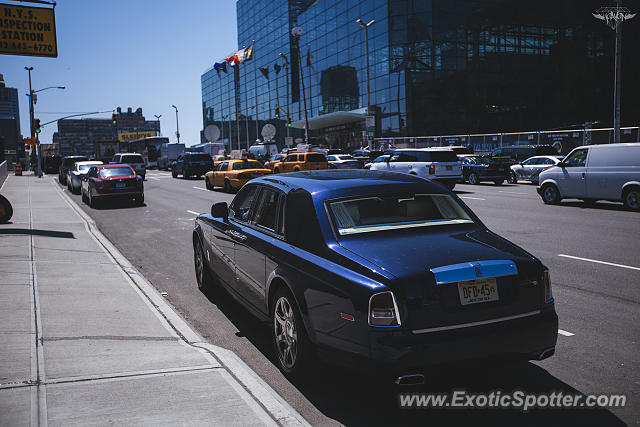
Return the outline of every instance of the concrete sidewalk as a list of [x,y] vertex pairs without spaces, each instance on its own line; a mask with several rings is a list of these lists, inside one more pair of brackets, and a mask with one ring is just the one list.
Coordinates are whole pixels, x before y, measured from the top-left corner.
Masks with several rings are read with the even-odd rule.
[[305,425],[306,421],[231,352],[205,343],[98,230],[92,220],[67,197],[52,178],[10,176],[0,191],[13,203],[14,213],[12,223],[0,225],[0,425],[277,425]]

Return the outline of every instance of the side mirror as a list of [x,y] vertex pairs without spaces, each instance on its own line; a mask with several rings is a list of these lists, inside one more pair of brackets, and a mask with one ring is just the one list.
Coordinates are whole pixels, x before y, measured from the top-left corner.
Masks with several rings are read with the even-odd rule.
[[226,221],[228,218],[228,206],[226,202],[220,202],[213,204],[211,210],[211,216],[215,218],[222,218]]
[[566,167],[566,164],[562,161],[557,164],[555,165],[562,168],[564,168]]

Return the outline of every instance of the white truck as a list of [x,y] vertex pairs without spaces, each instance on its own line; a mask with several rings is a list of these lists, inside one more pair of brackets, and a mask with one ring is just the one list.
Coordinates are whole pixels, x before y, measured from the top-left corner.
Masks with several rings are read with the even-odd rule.
[[181,153],[185,151],[185,144],[175,143],[166,143],[161,146],[160,158],[159,156],[158,161],[158,169],[167,170],[169,169],[172,162],[176,160]]

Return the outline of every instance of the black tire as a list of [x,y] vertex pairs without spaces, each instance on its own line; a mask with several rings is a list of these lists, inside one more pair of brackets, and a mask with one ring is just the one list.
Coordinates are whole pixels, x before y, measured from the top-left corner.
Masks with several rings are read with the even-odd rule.
[[504,180],[494,180],[494,184],[498,186],[501,186],[503,184]]
[[224,191],[228,193],[231,193],[233,190],[228,179],[225,179],[224,184]]
[[82,202],[86,204],[88,204],[88,200],[85,193],[81,190],[81,194]]
[[8,199],[7,200],[4,196],[0,195],[0,223],[7,223],[12,218],[13,214],[13,209],[11,204]]
[[144,194],[140,195],[142,196],[138,196],[134,198],[133,199],[133,203],[137,206],[143,206],[144,204]]
[[469,174],[468,180],[471,185],[477,185],[481,183],[477,174],[472,172],[472,173]]
[[276,167],[275,169],[274,167],[273,173],[276,174],[280,173],[279,169]]
[[208,178],[205,176],[204,178],[205,186],[207,190],[213,190],[214,188],[210,183]]
[[194,263],[196,278],[198,289],[202,292],[212,288],[215,283],[214,279],[206,263],[203,249],[199,239],[196,239],[194,245]]
[[66,183],[67,189],[68,191],[73,192],[71,183],[67,178],[67,185]]
[[453,190],[455,188],[456,184],[455,182],[452,182],[450,183],[443,184],[450,190]]
[[516,172],[511,171],[509,175],[509,177],[507,181],[511,184],[517,184],[518,181],[517,176],[515,173]]
[[184,169],[183,168],[182,174],[182,178],[185,179],[189,179],[190,177],[190,175],[188,175],[186,170]]
[[632,188],[625,190],[623,194],[623,202],[626,208],[632,211],[640,211],[640,187],[632,187]]
[[541,195],[543,202],[547,204],[558,204],[561,200],[560,194],[556,186],[552,184],[545,184],[542,188]]
[[313,353],[312,346],[307,336],[304,324],[295,300],[285,287],[281,287],[276,291],[270,308],[271,320],[272,338],[278,367],[289,379],[300,378],[306,374],[310,366]]
[[89,188],[88,197],[88,203],[90,207],[94,209],[97,208],[97,200],[94,198],[93,197],[91,192]]
[[172,178],[177,178],[177,174],[175,168],[172,168]]

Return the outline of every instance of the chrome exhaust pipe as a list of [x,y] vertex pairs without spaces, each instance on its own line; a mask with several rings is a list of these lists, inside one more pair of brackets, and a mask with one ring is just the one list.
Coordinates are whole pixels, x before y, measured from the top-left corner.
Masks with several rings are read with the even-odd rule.
[[422,385],[425,383],[424,374],[410,374],[408,375],[403,375],[398,377],[395,381],[396,384],[400,386],[405,386]]

